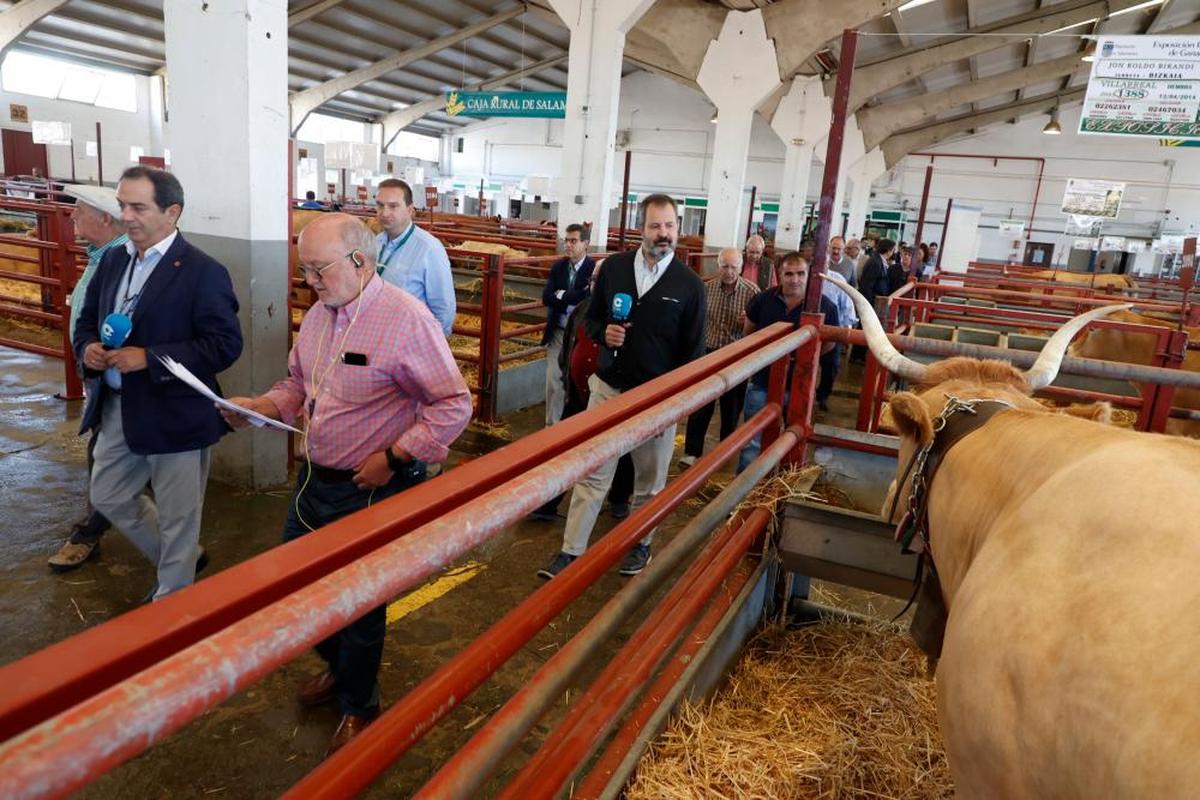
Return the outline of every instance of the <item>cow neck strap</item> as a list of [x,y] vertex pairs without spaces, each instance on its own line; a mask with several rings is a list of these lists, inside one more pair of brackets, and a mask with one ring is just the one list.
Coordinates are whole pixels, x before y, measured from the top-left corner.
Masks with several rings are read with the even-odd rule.
[[947,452],[960,440],[980,428],[998,413],[1015,408],[1011,403],[1005,400],[987,398],[964,400],[948,394],[945,407],[933,422],[933,436],[927,444],[915,453],[906,470],[906,475],[897,488],[897,493],[889,519],[894,518],[895,505],[905,481],[911,476],[907,510],[896,531],[896,537],[901,543],[903,553],[911,553],[911,542],[919,535],[924,552],[930,550],[930,538],[928,528],[928,506],[930,485]]

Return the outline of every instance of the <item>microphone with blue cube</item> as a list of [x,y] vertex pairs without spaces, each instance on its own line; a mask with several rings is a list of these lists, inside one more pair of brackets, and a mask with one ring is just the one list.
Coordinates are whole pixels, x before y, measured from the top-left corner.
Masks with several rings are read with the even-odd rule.
[[116,349],[122,347],[130,335],[132,327],[132,320],[127,314],[114,313],[108,315],[101,324],[100,332],[101,342],[105,349]]
[[631,312],[633,302],[632,298],[628,293],[614,293],[612,300],[611,317],[613,323],[623,323],[627,321]]

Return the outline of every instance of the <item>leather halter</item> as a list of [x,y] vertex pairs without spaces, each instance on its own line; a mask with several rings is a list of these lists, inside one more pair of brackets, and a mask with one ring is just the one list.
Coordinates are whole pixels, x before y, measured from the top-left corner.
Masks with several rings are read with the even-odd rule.
[[[930,441],[913,454],[898,485],[888,517],[889,522],[893,519],[901,490],[911,477],[908,507],[896,530],[896,539],[902,543],[902,553],[919,552],[913,593],[905,607],[894,619],[899,619],[916,601],[917,607],[910,624],[910,632],[918,646],[928,656],[931,675],[940,657],[948,614],[932,555],[928,521],[929,487],[947,453],[956,443],[985,425],[996,414],[1016,407],[1002,399],[978,399],[964,400],[948,394],[946,405],[933,422],[934,434]],[[910,549],[911,542],[919,536],[920,540],[917,550]]]
[[[928,508],[930,486],[948,451],[958,442],[984,425],[998,413],[1016,408],[1007,400],[986,398],[963,400],[952,395],[947,395],[945,408],[933,421],[933,435],[929,442],[913,454],[894,498],[888,519],[893,520],[903,483],[910,482],[910,487],[907,510],[897,526],[895,538],[901,542],[904,553],[929,551]],[[920,537],[919,550],[910,549],[913,540]]]

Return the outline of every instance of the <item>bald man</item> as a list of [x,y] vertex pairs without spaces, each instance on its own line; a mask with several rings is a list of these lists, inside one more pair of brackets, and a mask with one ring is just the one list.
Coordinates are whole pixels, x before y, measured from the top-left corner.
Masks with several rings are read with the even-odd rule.
[[[710,353],[741,338],[748,304],[758,292],[757,286],[739,274],[743,268],[742,254],[735,248],[725,248],[718,255],[718,275],[706,282],[707,311],[706,316],[706,352]],[[704,442],[714,409],[714,401],[696,410],[688,419],[685,441],[685,453],[678,462],[684,466],[691,466],[703,454]],[[731,389],[719,398],[721,411],[720,440],[726,438],[737,426],[741,412],[745,389],[744,383]]]
[[765,241],[761,236],[756,234],[748,237],[745,248],[745,257],[742,267],[741,276],[757,287],[759,291],[764,291],[776,283],[772,261],[764,255],[766,246]]

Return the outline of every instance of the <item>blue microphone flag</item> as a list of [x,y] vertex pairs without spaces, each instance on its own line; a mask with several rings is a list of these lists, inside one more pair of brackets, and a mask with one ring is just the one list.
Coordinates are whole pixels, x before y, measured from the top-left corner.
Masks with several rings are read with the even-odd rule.
[[122,346],[129,336],[132,328],[132,320],[127,314],[111,313],[104,320],[101,326],[100,332],[102,344],[107,347],[118,348]]
[[628,293],[614,293],[612,300],[611,316],[614,322],[623,322],[628,319],[632,308],[633,299]]

